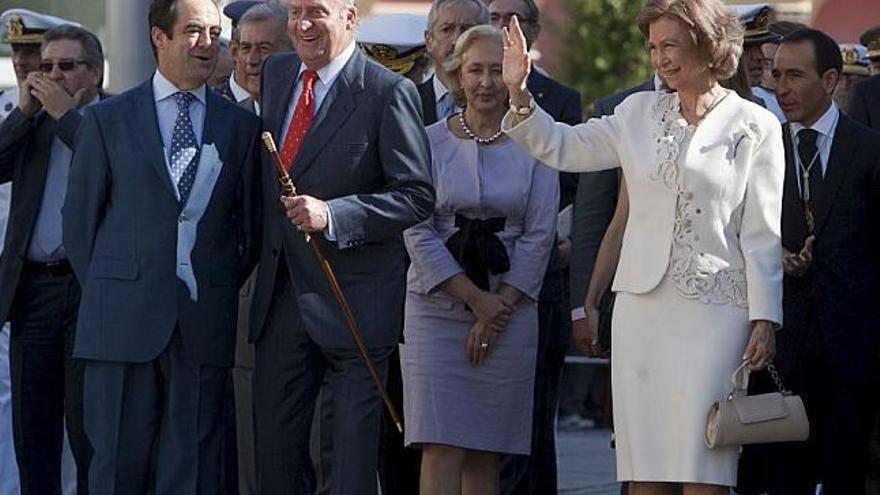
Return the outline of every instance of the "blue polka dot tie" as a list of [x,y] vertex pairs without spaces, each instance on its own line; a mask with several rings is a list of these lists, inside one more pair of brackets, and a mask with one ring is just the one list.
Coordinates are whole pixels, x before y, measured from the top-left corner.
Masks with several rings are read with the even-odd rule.
[[171,160],[172,179],[177,183],[181,206],[185,205],[191,191],[197,171],[199,152],[198,143],[193,128],[189,112],[190,105],[195,101],[195,96],[188,92],[178,92],[173,95],[179,108],[172,135]]

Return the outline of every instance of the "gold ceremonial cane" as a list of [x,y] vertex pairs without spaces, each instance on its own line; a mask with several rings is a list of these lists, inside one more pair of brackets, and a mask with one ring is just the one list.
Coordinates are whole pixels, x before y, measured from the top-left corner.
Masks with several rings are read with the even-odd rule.
[[[403,434],[403,428],[401,420],[381,380],[369,355],[361,333],[349,304],[343,293],[335,275],[320,246],[319,242],[308,233],[304,231],[303,233],[328,281],[333,294],[341,309],[351,334],[355,341],[361,356],[383,401],[399,432]],[[285,195],[291,197],[297,196],[296,189],[282,161],[272,136],[270,132],[262,132],[262,143],[273,158],[278,178]]]

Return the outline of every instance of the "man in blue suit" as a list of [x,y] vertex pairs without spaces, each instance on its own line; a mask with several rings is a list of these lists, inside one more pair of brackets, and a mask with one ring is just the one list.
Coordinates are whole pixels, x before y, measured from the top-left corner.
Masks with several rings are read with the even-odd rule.
[[155,494],[221,494],[221,441],[222,399],[234,353],[238,289],[254,265],[257,235],[261,222],[258,165],[259,121],[255,116],[207,89],[205,84],[217,63],[220,15],[212,0],[154,0],[149,7],[150,35],[159,70],[143,85],[87,110],[77,138],[64,213],[64,245],[83,290],[73,355],[85,361],[84,396],[85,430],[95,452],[88,476],[93,494],[142,494],[152,485]]
[[352,0],[292,0],[289,5],[289,29],[297,54],[274,55],[265,62],[262,81],[263,129],[277,137],[283,159],[301,196],[279,200],[282,193],[270,162],[263,165],[264,203],[264,234],[251,317],[251,336],[256,345],[255,387],[258,481],[260,493],[312,495],[316,482],[309,458],[309,435],[316,395],[326,375],[333,406],[332,494],[339,495],[375,494],[376,490],[377,447],[382,404],[323,274],[299,229],[310,233],[314,242],[320,242],[349,302],[379,373],[385,376],[389,356],[401,333],[406,260],[401,231],[427,218],[433,212],[434,198],[429,171],[429,150],[419,111],[419,99],[414,83],[366,59],[355,46],[356,9]]

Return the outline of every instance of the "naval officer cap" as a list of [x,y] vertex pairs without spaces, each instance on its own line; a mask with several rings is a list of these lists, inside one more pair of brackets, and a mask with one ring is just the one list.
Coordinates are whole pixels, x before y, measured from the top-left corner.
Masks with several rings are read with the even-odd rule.
[[236,0],[226,5],[223,9],[223,14],[231,19],[233,28],[237,26],[240,19],[251,7],[265,2],[265,0]]
[[365,19],[361,22],[358,33],[357,40],[368,56],[385,67],[399,74],[404,75],[410,71],[421,56],[426,53],[424,34],[427,27],[427,17],[422,15],[408,14],[388,14],[373,16]]
[[0,16],[0,27],[3,31],[0,41],[10,44],[20,44],[39,45],[42,41],[43,34],[50,29],[63,25],[72,25],[82,27],[78,23],[61,18],[20,8],[5,10]]
[[866,47],[860,44],[839,44],[843,62],[843,66],[842,70],[843,74],[858,75],[866,76],[870,75],[869,68],[869,61],[867,57],[867,51]]
[[768,4],[742,4],[738,5],[729,5],[728,8],[731,13],[738,17],[744,28],[744,44],[761,44],[769,42],[777,42],[781,41],[781,37],[769,29],[773,18],[773,8]]
[[876,60],[880,59],[880,26],[875,26],[864,31],[859,39],[860,43],[866,47],[867,51],[866,55],[869,60]]

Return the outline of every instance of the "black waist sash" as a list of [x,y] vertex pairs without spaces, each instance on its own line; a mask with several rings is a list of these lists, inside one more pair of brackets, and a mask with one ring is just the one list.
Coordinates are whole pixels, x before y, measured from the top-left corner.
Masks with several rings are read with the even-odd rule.
[[478,287],[485,291],[489,291],[489,273],[498,274],[507,272],[510,268],[510,263],[507,251],[503,243],[495,234],[503,229],[505,225],[505,217],[496,217],[485,219],[471,219],[459,214],[455,214],[455,226],[460,229],[447,240],[446,247],[463,268],[467,277]]

